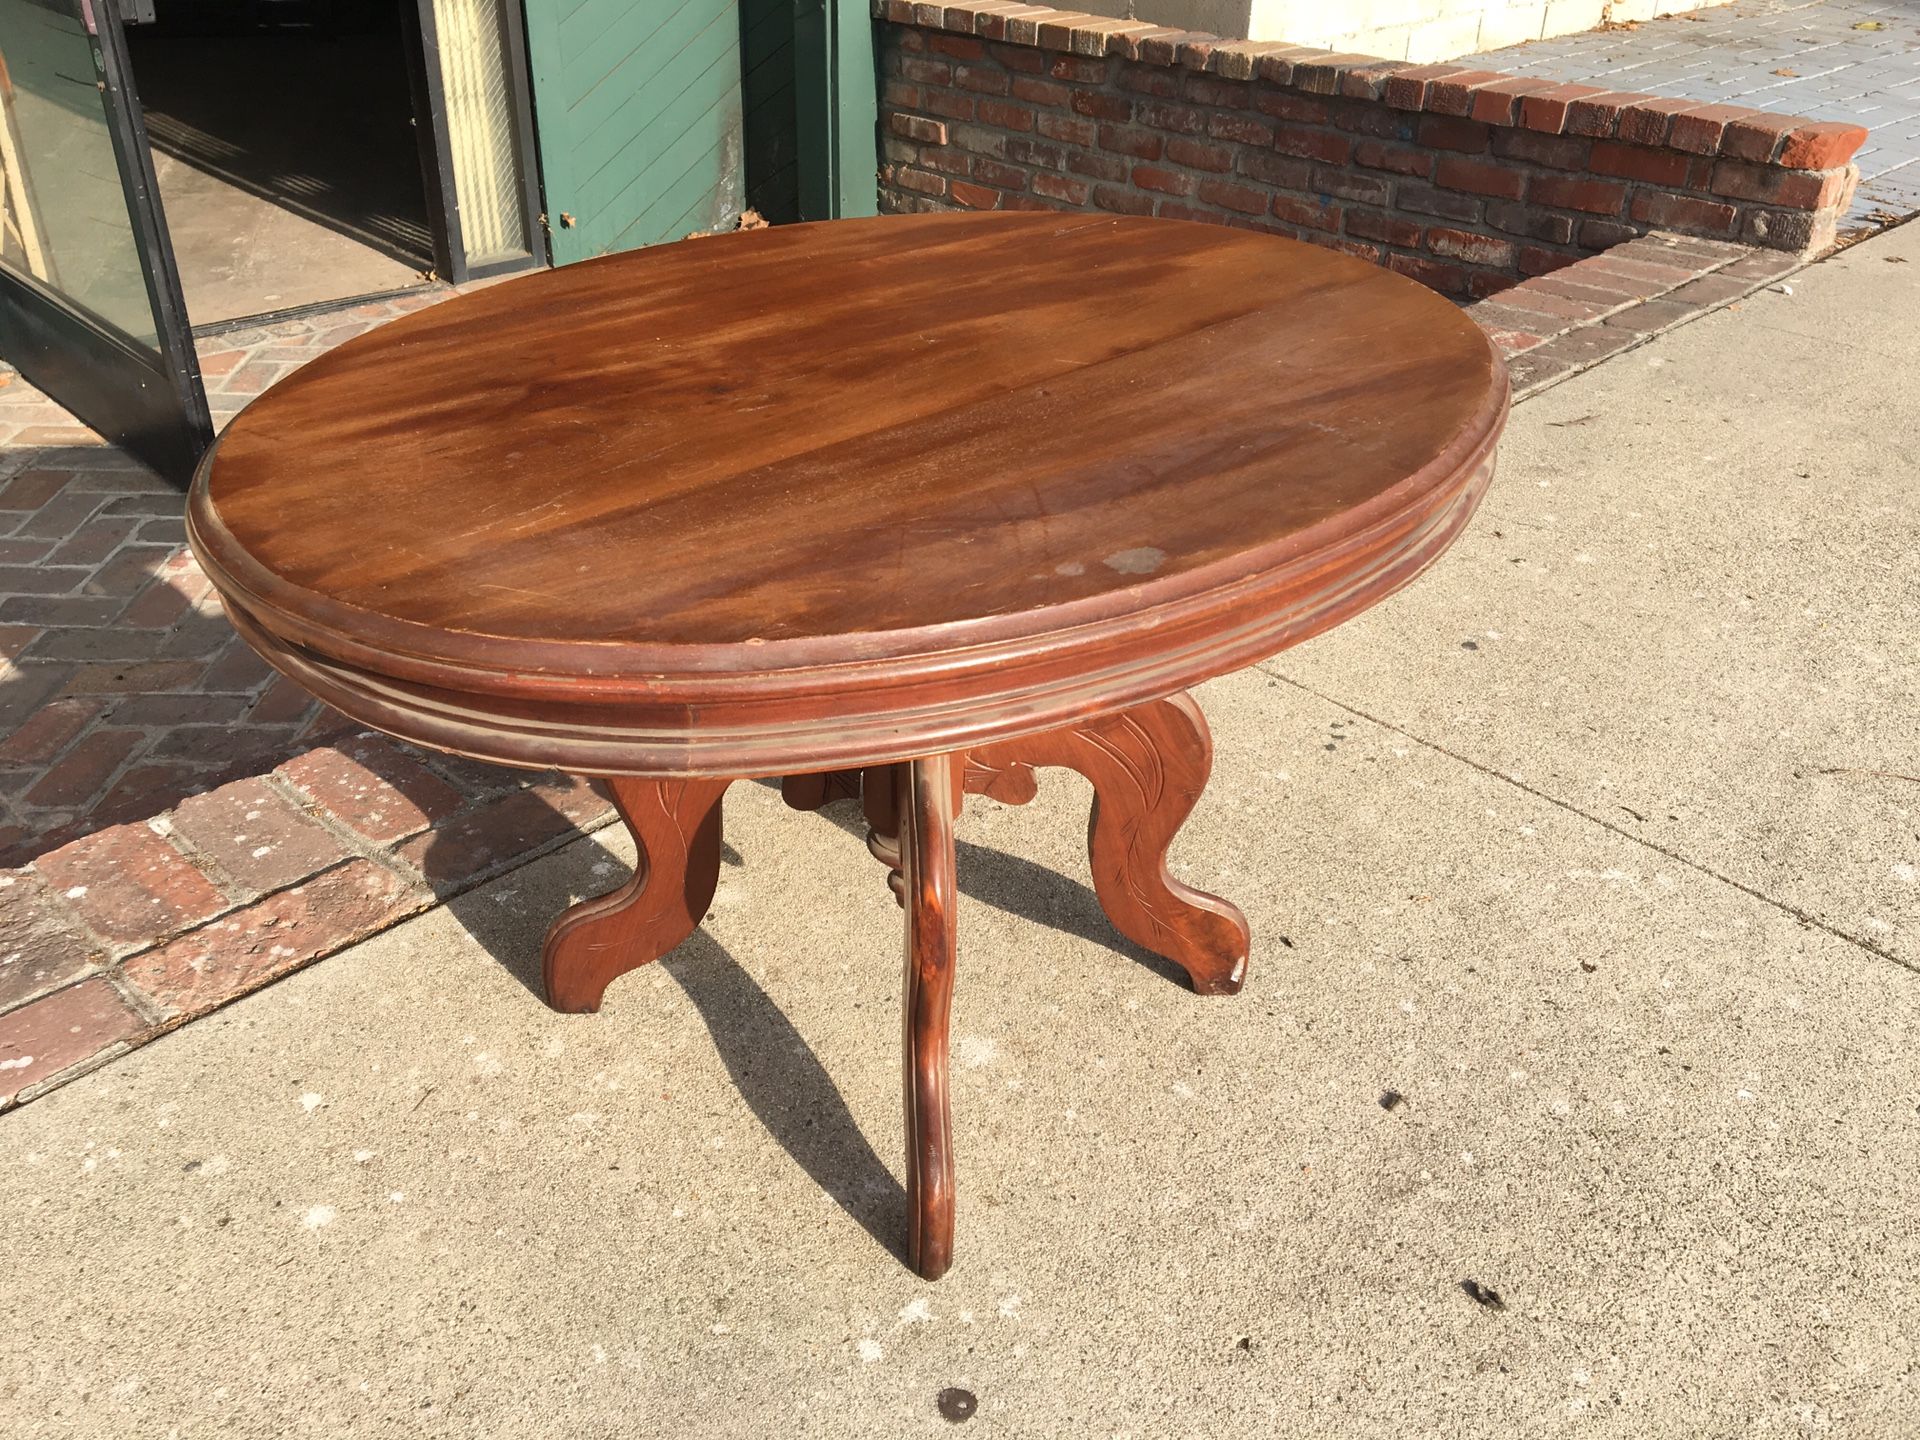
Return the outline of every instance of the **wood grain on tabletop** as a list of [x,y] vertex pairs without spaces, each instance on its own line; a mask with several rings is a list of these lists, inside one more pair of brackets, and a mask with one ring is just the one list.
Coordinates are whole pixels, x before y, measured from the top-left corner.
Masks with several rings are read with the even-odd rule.
[[350,341],[271,388],[222,437],[205,478],[202,539],[241,576],[272,576],[299,611],[301,592],[452,635],[691,646],[919,629],[1133,597],[1334,521],[1497,424],[1503,384],[1486,338],[1448,302],[1395,275],[1313,246],[1199,224],[1074,215],[892,217],[724,235],[547,271],[452,300]]

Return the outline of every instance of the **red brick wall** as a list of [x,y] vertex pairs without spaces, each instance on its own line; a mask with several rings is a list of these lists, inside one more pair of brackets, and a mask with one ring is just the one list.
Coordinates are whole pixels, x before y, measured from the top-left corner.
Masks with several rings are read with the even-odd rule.
[[882,68],[880,203],[883,210],[1058,208],[1151,214],[1264,229],[1349,251],[1454,295],[1485,295],[1655,229],[1803,251],[1826,248],[1858,178],[1850,159],[1865,130],[1742,109],[1498,76],[1453,65],[1410,65],[1268,43],[1238,42],[1011,3],[942,5],[876,0]]

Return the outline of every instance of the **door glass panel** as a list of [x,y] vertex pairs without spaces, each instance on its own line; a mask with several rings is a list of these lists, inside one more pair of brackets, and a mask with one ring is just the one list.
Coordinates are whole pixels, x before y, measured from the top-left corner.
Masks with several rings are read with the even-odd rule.
[[159,346],[157,323],[102,90],[104,60],[92,27],[91,0],[0,0],[0,264],[146,347]]
[[434,0],[433,9],[454,181],[467,264],[481,267],[530,252],[522,195],[515,100],[507,68],[506,13],[501,0]]

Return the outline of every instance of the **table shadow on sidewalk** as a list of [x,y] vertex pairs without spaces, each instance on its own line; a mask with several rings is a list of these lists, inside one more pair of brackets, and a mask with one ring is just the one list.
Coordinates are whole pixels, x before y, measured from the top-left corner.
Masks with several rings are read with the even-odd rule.
[[[682,989],[705,1022],[721,1060],[750,1110],[799,1168],[889,1253],[904,1262],[905,1196],[902,1184],[864,1136],[834,1081],[800,1031],[746,969],[704,929],[700,929],[658,962]],[[1100,945],[1178,984],[1184,979],[1177,966],[1123,938],[1111,928],[1091,888],[1017,856],[963,840],[957,842],[957,872],[962,893],[1018,917]],[[530,941],[524,918],[507,913],[483,886],[449,898],[448,909],[473,938],[544,1006],[539,944]],[[829,822],[859,843],[847,846],[843,864],[869,870],[873,884],[884,892],[884,874],[864,849],[865,825],[856,803],[835,801],[813,814],[791,814],[793,824]],[[620,862],[594,874],[608,858],[604,849],[577,849],[561,882],[569,894],[600,895],[624,884],[631,870]],[[970,974],[989,974],[996,957],[982,954],[969,967],[963,937],[961,985]],[[723,846],[723,865],[739,867],[743,859],[731,846]],[[603,1014],[599,1023],[618,1023],[618,1017]],[[430,848],[422,867],[434,871]]]
[[[698,1011],[733,1082],[752,1113],[800,1169],[887,1252],[904,1263],[905,1188],[867,1140],[830,1075],[807,1040],[747,970],[703,928],[655,964],[669,973]],[[545,1002],[538,943],[528,944],[526,925],[505,912],[482,888],[451,899],[448,909],[475,940],[544,1006]],[[592,896],[623,885],[631,872],[624,864],[605,874],[589,873],[606,853],[583,848],[563,881],[570,893]],[[598,1024],[644,1024],[644,1004],[584,1019]],[[740,866],[740,855],[726,846],[722,864]]]
[[[1174,963],[1132,942],[1113,928],[1092,888],[1027,859],[956,837],[956,877],[961,894],[1013,916],[1101,946],[1176,984],[1187,985],[1185,973]],[[825,805],[816,813],[865,844],[866,826],[857,802],[841,800]],[[963,920],[960,936],[960,957],[956,985],[966,985],[970,967]],[[994,963],[987,955],[973,969]]]

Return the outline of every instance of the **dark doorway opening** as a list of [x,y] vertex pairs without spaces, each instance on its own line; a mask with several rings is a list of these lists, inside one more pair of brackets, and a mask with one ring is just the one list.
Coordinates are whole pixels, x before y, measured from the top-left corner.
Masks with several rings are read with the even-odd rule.
[[155,21],[128,27],[129,50],[190,319],[199,326],[414,286],[432,277],[436,219],[423,174],[413,69],[417,20],[396,0],[157,0]]

